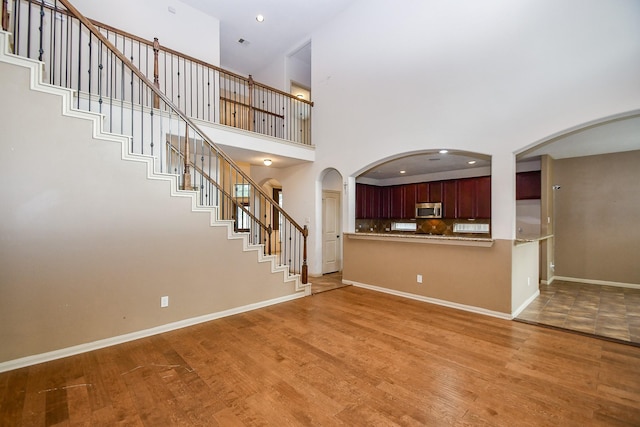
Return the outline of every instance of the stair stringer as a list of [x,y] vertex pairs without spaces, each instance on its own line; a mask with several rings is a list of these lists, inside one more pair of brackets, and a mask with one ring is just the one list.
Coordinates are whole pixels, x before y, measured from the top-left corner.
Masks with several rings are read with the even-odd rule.
[[121,148],[121,160],[146,163],[146,178],[150,180],[168,181],[170,185],[170,197],[187,197],[191,199],[191,211],[196,212],[208,212],[210,216],[210,226],[227,228],[227,239],[232,240],[240,239],[243,243],[243,251],[248,252],[253,251],[257,253],[257,263],[271,263],[271,274],[283,273],[283,283],[294,283],[296,292],[302,292],[306,295],[310,295],[311,291],[310,284],[302,284],[300,274],[290,275],[286,265],[277,265],[277,257],[273,255],[264,255],[263,245],[250,245],[247,233],[238,233],[234,231],[234,221],[218,219],[218,208],[198,204],[198,191],[180,189],[179,178],[176,174],[155,173],[155,156],[130,153],[128,149],[130,145],[130,137],[104,131],[104,120],[105,116],[96,112],[89,112],[72,108],[75,90],[52,85],[44,82],[43,76],[45,64],[36,60],[15,55],[10,50],[9,41],[10,33],[0,30],[0,61],[30,69],[30,89],[36,91],[59,96],[61,100],[61,115],[92,121],[93,139],[119,143]]

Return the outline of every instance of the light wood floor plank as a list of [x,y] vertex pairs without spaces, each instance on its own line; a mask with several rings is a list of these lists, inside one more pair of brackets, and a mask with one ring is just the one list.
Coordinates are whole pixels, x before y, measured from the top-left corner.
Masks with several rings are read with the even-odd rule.
[[516,322],[497,319],[351,287],[343,288],[76,356],[0,374],[0,425],[101,425],[280,426],[285,425],[380,426],[532,426],[547,425],[580,426],[640,426],[640,348]]

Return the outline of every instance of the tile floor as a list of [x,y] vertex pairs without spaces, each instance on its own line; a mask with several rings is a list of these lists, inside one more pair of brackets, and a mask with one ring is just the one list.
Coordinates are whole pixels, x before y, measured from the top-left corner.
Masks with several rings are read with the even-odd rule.
[[314,294],[340,288],[340,287],[349,286],[342,283],[342,272],[338,272],[334,273],[325,274],[320,277],[309,277],[309,282],[311,282],[311,293]]
[[640,344],[640,289],[625,288],[560,281],[555,281],[550,285],[540,285],[540,296],[529,305],[516,319],[532,323],[547,325],[610,338],[617,340]]

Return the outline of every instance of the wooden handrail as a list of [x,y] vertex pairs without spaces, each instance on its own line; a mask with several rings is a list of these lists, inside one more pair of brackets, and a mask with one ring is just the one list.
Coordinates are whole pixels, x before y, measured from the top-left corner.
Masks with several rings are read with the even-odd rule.
[[253,109],[255,111],[267,114],[268,115],[274,116],[281,119],[285,119],[285,116],[280,114],[275,113],[261,108],[256,107],[252,107],[250,104],[239,101],[234,100],[220,95],[219,99],[230,103]]
[[[245,81],[249,85],[251,80],[253,80],[251,76],[247,77],[238,74],[224,69],[220,67],[206,62],[162,45],[158,43],[158,48],[166,52],[175,56],[180,57],[197,64],[214,70],[235,78]],[[154,47],[158,38],[154,38],[154,43],[127,32],[93,19],[88,19],[97,26],[132,39],[137,42],[144,44],[150,47]],[[291,94],[258,82],[253,81],[254,85],[306,104],[313,106],[314,102],[299,98]]]
[[[166,52],[190,61],[202,66],[207,67],[227,75],[244,81],[248,84],[252,76],[246,77],[230,71],[167,47],[161,46],[158,41],[158,48]],[[154,48],[157,38],[152,42],[128,32],[117,28],[94,19],[88,18],[83,16],[84,20],[80,20],[86,25],[86,21],[91,22],[94,26],[102,28],[131,39],[137,42],[148,46]],[[254,85],[306,104],[313,106],[315,103],[297,97],[291,94],[258,82],[253,81]],[[73,10],[68,7],[68,2],[61,0],[59,1],[69,10],[59,9],[52,5],[44,2],[39,6],[69,16],[74,16],[79,19],[80,18],[69,11]],[[3,0],[3,13],[2,20],[3,30],[8,31],[9,19],[7,4],[9,0]],[[74,7],[73,11],[79,12]],[[6,20],[6,29],[5,26],[5,18]]]
[[[185,161],[185,165],[188,164],[191,168],[200,173],[201,176],[211,184],[215,186],[226,197],[230,200],[234,200],[236,198],[229,193],[217,182],[210,177],[200,168],[194,163],[189,161]],[[252,219],[256,222],[266,231],[268,231],[268,226],[264,224],[248,210],[244,206],[240,206],[243,211]],[[174,152],[177,156],[184,159],[185,155],[181,153],[171,144],[167,140],[167,144],[170,150]]]
[[[270,196],[249,176],[223,151],[213,142],[208,139],[203,131],[185,114],[181,110],[174,106],[173,102],[158,89],[153,84],[144,74],[133,65],[131,61],[122,54],[96,27],[89,19],[84,16],[67,0],[59,0],[67,9],[70,13],[90,30],[98,40],[108,47],[119,60],[128,65],[131,71],[151,90],[164,102],[173,109],[176,114],[186,123],[214,150],[228,163],[253,187],[268,200]],[[278,205],[273,202],[273,206],[299,231],[303,233],[304,227],[301,226],[292,218]]]

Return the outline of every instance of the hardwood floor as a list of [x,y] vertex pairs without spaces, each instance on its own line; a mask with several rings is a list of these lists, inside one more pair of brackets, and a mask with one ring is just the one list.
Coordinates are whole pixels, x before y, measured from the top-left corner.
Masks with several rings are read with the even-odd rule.
[[640,348],[445,308],[350,286],[262,309],[64,359],[0,374],[0,426],[80,425],[174,425],[233,426],[336,425],[359,426],[426,425],[547,426],[640,425]]

